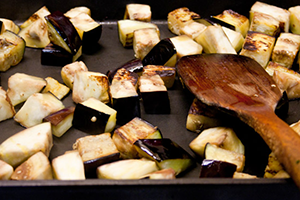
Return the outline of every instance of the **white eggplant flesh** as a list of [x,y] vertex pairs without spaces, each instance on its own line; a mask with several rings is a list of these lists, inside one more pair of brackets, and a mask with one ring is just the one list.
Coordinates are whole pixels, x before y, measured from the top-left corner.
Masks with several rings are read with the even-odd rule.
[[46,77],[45,79],[47,83],[45,87],[42,92],[43,93],[51,92],[49,93],[51,93],[59,99],[61,100],[62,99],[69,93],[70,89],[70,88],[59,82],[55,79],[51,77]]
[[150,22],[151,20],[152,14],[150,5],[144,4],[131,3],[126,5],[126,11],[125,9],[124,19],[127,19],[141,21]]
[[200,44],[195,41],[190,37],[186,35],[182,35],[178,36],[172,37],[170,39],[174,45],[177,53],[177,58],[179,59],[184,56],[197,54],[201,54],[203,50],[203,48]]
[[10,180],[10,178],[14,171],[14,168],[10,165],[4,161],[2,160],[0,160],[0,180]]
[[12,118],[15,114],[16,113],[14,107],[11,102],[9,96],[8,96],[6,91],[0,86],[0,121],[4,121],[4,120]]
[[75,73],[77,71],[88,71],[88,69],[84,62],[82,61],[75,61],[75,62],[65,65],[61,70],[61,76],[64,83],[71,89],[73,89],[73,85]]

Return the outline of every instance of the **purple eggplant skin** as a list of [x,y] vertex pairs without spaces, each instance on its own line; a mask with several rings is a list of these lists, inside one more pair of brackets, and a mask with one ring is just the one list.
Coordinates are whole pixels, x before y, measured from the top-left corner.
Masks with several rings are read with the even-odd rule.
[[73,55],[68,52],[62,48],[58,46],[51,43],[41,50],[41,64],[44,65],[59,66],[63,66],[65,65],[73,62]]
[[53,125],[57,125],[68,116],[73,113],[74,113],[75,107],[76,106],[72,106],[65,108],[49,115],[43,119],[43,121],[48,122],[49,122]]
[[[105,130],[106,124],[110,116],[110,115],[101,112],[86,106],[79,103],[79,104],[76,105],[75,109],[72,123],[73,127],[84,132],[91,134],[96,134],[103,133]],[[96,118],[96,120],[92,119]]]
[[96,171],[98,166],[105,164],[119,160],[120,160],[120,153],[113,153],[113,154],[98,158],[91,160],[85,161],[84,164],[85,174],[86,178],[97,178],[97,174]]
[[84,32],[82,40],[82,51],[87,54],[92,54],[98,50],[99,46],[98,41],[100,40],[102,33],[102,25],[100,25],[94,29],[91,30],[87,32]]
[[166,39],[163,39],[153,47],[149,53],[142,59],[143,66],[152,65],[164,65],[175,53],[176,55],[176,51],[175,47],[169,38],[164,38]]
[[201,165],[199,178],[214,178],[218,177],[223,178],[232,178],[234,173],[236,170],[237,166],[234,164],[222,161],[216,160],[212,160],[204,159]]
[[143,69],[143,65],[141,60],[137,58],[135,59],[133,59],[127,62],[121,66],[115,69],[111,70],[109,70],[106,74],[108,77],[110,82],[111,82],[113,78],[119,69],[123,68],[128,70],[129,72],[133,72],[137,74],[137,77],[139,73],[142,73]]
[[112,106],[117,112],[117,124],[119,125],[123,125],[130,121],[134,118],[137,117],[141,117],[140,106],[139,96],[129,96],[131,97],[117,98],[113,98],[113,106]]
[[140,92],[143,103],[144,109],[147,114],[170,114],[171,110],[170,106],[170,102],[169,98],[168,93],[167,91],[155,91],[151,92]]
[[59,34],[70,48],[72,54],[76,54],[79,49],[82,45],[82,41],[77,31],[73,25],[70,21],[63,13],[59,11],[56,11],[48,15],[44,18],[51,23],[57,31]]

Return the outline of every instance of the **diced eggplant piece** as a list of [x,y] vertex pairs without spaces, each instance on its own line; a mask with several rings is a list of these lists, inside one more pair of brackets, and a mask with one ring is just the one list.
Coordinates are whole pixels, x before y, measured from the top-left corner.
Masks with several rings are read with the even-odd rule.
[[291,7],[287,10],[290,12],[290,31],[295,34],[300,34],[300,5],[295,6]]
[[130,80],[121,80],[117,81],[113,81],[110,87],[110,89],[112,97],[112,106],[117,112],[118,116],[117,120],[117,124],[122,125],[123,125],[132,120],[133,118],[142,116],[141,115],[140,110],[140,103],[139,96],[134,86],[131,82]]
[[290,16],[290,14],[288,10],[272,5],[263,2],[257,1],[252,5],[252,6],[250,10],[250,20],[251,22],[252,18],[254,12],[259,12],[264,13],[270,15],[280,21],[280,28],[281,32],[289,32]]
[[4,18],[0,18],[0,20],[3,24],[4,28],[3,32],[4,30],[8,30],[16,34],[18,34],[20,30],[19,26],[14,23],[15,22],[9,19]]
[[151,8],[149,5],[145,4],[130,3],[132,4],[126,4],[126,11],[125,9],[124,19],[127,19],[141,21],[149,22],[151,21],[152,11],[151,13]]
[[285,67],[290,68],[291,68],[298,53],[300,46],[300,35],[289,33],[281,33],[279,37],[277,39],[274,48],[272,52],[272,61],[280,64]]
[[50,93],[34,93],[28,98],[24,104],[16,114],[14,117],[14,120],[19,123],[23,126],[28,128],[36,125],[40,123],[42,123],[44,117],[48,116],[48,115],[64,108],[64,107],[63,103],[52,94]]
[[56,11],[45,17],[45,18],[47,22],[49,37],[51,42],[56,45],[61,47],[71,54],[73,55],[77,54],[80,50],[82,45],[82,41],[77,31],[73,25],[70,21],[64,14],[59,11]]
[[135,53],[135,57],[140,59],[142,60],[151,50],[160,40],[160,35],[159,31],[155,28],[146,28],[142,29],[139,29],[134,31],[133,40],[133,49]]
[[23,58],[25,50],[25,42],[23,38],[8,30],[4,31],[0,36],[0,71],[7,71],[11,66],[15,66],[20,63]]
[[52,160],[52,165],[54,178],[60,180],[84,180],[86,179],[84,169],[84,167],[81,156],[77,150],[72,150],[64,153],[64,154],[57,157]]
[[73,87],[72,98],[75,103],[79,103],[84,101],[92,97],[97,99],[103,102],[104,103],[111,103],[110,91],[109,90],[109,83],[108,78],[106,75],[99,72],[83,71],[76,71],[75,73]]
[[195,41],[200,44],[203,48],[204,53],[219,53],[236,54],[236,52],[229,39],[228,38],[220,25],[215,25],[217,26],[209,26],[195,38]]
[[200,178],[214,178],[218,177],[227,178],[232,178],[236,170],[237,166],[234,164],[223,161],[217,160],[212,160],[204,159],[202,162],[200,170]]
[[153,179],[157,180],[158,179],[176,179],[176,173],[174,169],[170,168],[166,169],[164,169],[157,171],[151,173],[146,175],[144,178]]
[[244,42],[244,38],[242,34],[239,32],[233,30],[226,27],[222,27],[222,28],[229,40],[236,52],[239,52],[240,51],[242,47]]
[[115,130],[112,138],[116,146],[120,153],[122,158],[138,158],[138,153],[135,148],[134,145],[135,141],[139,139],[144,139],[151,138],[156,139],[162,138],[162,135],[158,128],[153,126],[153,125],[146,121],[141,119],[142,118],[135,117],[135,118],[131,120],[131,121],[120,127]]
[[36,153],[40,151],[44,153],[48,157],[51,149],[53,145],[53,140],[51,130],[51,125],[48,121],[29,128],[23,130],[11,136],[1,143],[0,148],[0,159],[4,161],[14,167],[16,167],[26,160],[31,156]]
[[176,143],[168,138],[162,139],[140,139],[135,142],[134,146],[139,154],[143,157],[153,160],[156,162],[160,169],[166,169],[171,168],[175,170],[175,174],[177,175],[189,169],[195,165],[195,161],[189,153],[188,153]]
[[286,92],[288,99],[295,99],[300,97],[300,84],[299,86],[300,80],[300,74],[291,69],[289,69],[277,63],[271,62],[269,62],[266,68],[266,70],[270,75],[276,83],[280,89]]
[[41,91],[46,85],[46,81],[42,78],[22,73],[16,73],[9,77],[8,82],[8,88],[7,93],[11,101],[13,106],[15,106],[27,100],[28,97],[35,93],[37,93]]
[[45,6],[43,6],[26,20],[20,27],[21,29],[19,33],[19,37],[20,36],[25,40],[26,44],[27,47],[36,48],[45,48],[50,42],[50,40],[48,36],[48,29],[45,18],[44,17],[50,14],[49,9]]
[[110,83],[119,69],[126,69],[126,71],[133,72],[137,74],[137,75],[142,73],[143,69],[143,64],[141,59],[135,58],[137,59],[133,59],[127,62],[121,66],[115,69],[107,71],[107,75],[108,76]]
[[113,85],[115,81],[116,82],[124,80],[130,81],[132,85],[133,85],[136,90],[138,89],[138,81],[139,75],[137,73],[133,72],[130,71],[125,68],[121,68],[117,70],[117,71],[112,78],[111,83],[111,85]]
[[180,30],[185,26],[193,22],[194,19],[196,19],[200,18],[200,15],[196,13],[191,11],[186,7],[182,7],[177,9],[176,9],[168,13],[167,22],[168,20],[168,27],[170,31],[176,35],[180,35]]
[[85,176],[88,178],[95,178],[97,177],[96,172],[98,166],[115,161],[119,160],[120,158],[120,154],[117,149],[111,137],[111,133],[101,133],[103,134],[87,136],[79,138],[76,141],[73,145],[73,149],[78,151],[84,163],[85,172]]
[[234,26],[235,29],[234,30],[239,32],[245,37],[249,29],[249,19],[245,16],[238,13],[234,11],[229,9],[230,10],[224,10],[223,13],[212,17],[216,19],[217,19],[229,24],[230,25]]
[[49,43],[41,52],[41,64],[44,65],[63,66],[67,64],[69,64],[76,61],[81,55],[82,53],[82,47],[79,48],[78,52],[74,55],[68,52],[64,49],[59,46]]
[[229,150],[224,149],[213,144],[207,143],[205,147],[204,153],[204,157],[205,159],[214,160],[218,160],[228,162],[236,165],[237,166],[236,171],[240,172],[243,171],[245,164],[245,157],[243,154],[239,153]]
[[64,97],[69,93],[70,90],[71,89],[66,86],[60,83],[55,79],[51,77],[46,77],[45,79],[47,83],[45,88],[43,89],[42,93],[45,93],[50,92],[54,95],[59,99],[61,100]]
[[73,106],[71,107],[65,108],[49,115],[44,118],[43,121],[52,123],[51,124],[52,130],[52,134],[56,136],[56,137],[60,137],[65,133],[72,127],[72,123],[74,114],[75,107]]
[[264,68],[266,67],[271,57],[271,55],[273,48],[275,44],[275,37],[268,35],[263,33],[257,32],[248,31],[247,35],[246,35],[245,39],[240,55],[246,56],[251,58],[255,60]]
[[85,13],[81,13],[72,18],[70,18],[70,20],[77,30],[78,29],[79,31],[83,31],[82,44],[83,52],[91,52],[91,48],[93,48],[98,42],[101,37],[102,33],[102,25],[94,20],[91,16]]
[[133,20],[124,19],[118,21],[118,25],[119,39],[123,47],[131,47],[133,44],[133,34],[135,30],[146,28],[155,28],[159,33],[159,30],[156,24],[148,22],[139,21]]
[[247,173],[239,172],[234,172],[233,177],[231,178],[240,179],[256,179],[259,178],[255,175],[252,175]]
[[82,61],[76,61],[74,62],[73,62],[64,66],[61,70],[61,76],[64,83],[71,89],[73,89],[73,85],[75,73],[77,71],[88,71],[88,69],[84,62]]
[[177,53],[177,59],[179,59],[184,56],[197,54],[201,54],[203,49],[203,47],[198,43],[188,36],[186,35],[181,35],[179,36],[171,37],[170,39],[174,45]]
[[275,18],[270,15],[263,13],[257,12],[253,12],[251,21],[249,31],[259,32],[267,34],[271,36],[277,37],[279,35],[280,31],[280,22]]
[[171,67],[175,66],[177,59],[177,54],[176,49],[170,38],[167,38],[163,39],[153,47],[149,53],[142,59],[143,66],[150,65],[163,65]]
[[148,66],[144,66],[143,70],[143,74],[146,74],[150,76],[156,74],[160,76],[163,81],[166,88],[171,88],[174,84],[176,76],[176,69],[173,67],[164,66],[160,65],[146,65]]
[[64,15],[70,18],[76,17],[78,14],[82,13],[89,14],[87,15],[91,16],[91,11],[88,7],[84,6],[79,6],[77,7],[71,8],[71,9],[67,11]]
[[14,107],[11,102],[9,97],[6,91],[0,86],[0,122],[8,119],[12,118],[15,114],[16,113]]
[[73,127],[74,127],[85,132],[92,134],[98,134],[106,132],[110,132],[115,128],[116,124],[116,119],[117,111],[97,99],[93,98],[90,98],[87,100],[77,104],[74,112],[73,123],[72,121]]
[[139,79],[139,89],[142,99],[145,111],[148,114],[170,114],[170,102],[168,92],[161,77],[158,74],[149,76],[145,74],[143,74]]
[[278,176],[286,175],[283,177],[277,177],[280,178],[290,178],[290,176],[285,170],[281,163],[279,162],[277,158],[273,152],[272,151],[269,155],[268,159],[268,163],[265,169],[264,178],[275,178],[276,174]]
[[201,23],[199,23],[195,21],[193,21],[193,22],[186,25],[180,29],[180,35],[186,35],[193,39],[195,39],[201,32],[205,30],[207,26]]
[[49,159],[48,158],[43,152],[38,152],[36,153],[30,157],[15,169],[15,170],[11,177],[12,180],[49,180],[53,179],[52,170]]
[[0,160],[0,180],[10,180],[10,178],[14,171],[13,167],[4,161],[2,160]]
[[157,171],[158,169],[155,162],[150,160],[144,159],[128,159],[124,160],[116,161],[115,162],[99,166],[97,169],[97,175],[99,179],[112,179],[116,180],[127,179],[140,179],[144,177],[147,174]]

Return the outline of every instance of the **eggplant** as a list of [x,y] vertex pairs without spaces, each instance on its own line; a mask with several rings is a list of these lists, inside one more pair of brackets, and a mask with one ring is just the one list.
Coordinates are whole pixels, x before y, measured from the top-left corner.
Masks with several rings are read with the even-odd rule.
[[170,114],[171,110],[170,106],[170,102],[167,89],[165,86],[163,81],[159,75],[153,75],[149,76],[145,74],[144,74],[140,77],[139,82],[139,89],[142,99],[145,111],[148,114]]
[[91,11],[88,7],[84,6],[79,6],[77,7],[71,8],[71,9],[67,11],[64,15],[68,17],[68,18],[72,18],[77,16],[78,14],[82,13],[89,14],[87,15],[91,16]]
[[212,160],[204,159],[202,162],[200,170],[200,174],[199,177],[202,178],[214,178],[218,177],[225,178],[232,178],[236,170],[237,166],[234,164],[223,161],[216,160]]
[[49,115],[44,118],[43,121],[46,122],[50,122],[52,126],[52,134],[57,137],[60,137],[65,133],[72,127],[72,123],[74,114],[75,107],[74,106],[70,106],[72,107],[65,108]]
[[74,55],[68,52],[64,49],[59,46],[52,44],[54,43],[49,43],[46,47],[42,49],[41,54],[41,64],[43,65],[62,66],[75,62],[81,55],[82,53],[82,48],[80,47],[78,52]]
[[82,41],[77,31],[73,25],[70,21],[63,13],[59,11],[56,11],[46,16],[45,17],[45,18],[47,22],[49,37],[51,42],[56,45],[61,47],[71,54],[74,55],[78,53],[79,52],[82,45]]
[[101,134],[95,135],[91,135],[79,138],[76,141],[73,145],[73,149],[78,151],[84,163],[85,175],[88,178],[96,178],[96,171],[98,166],[115,161],[119,160],[120,158],[120,154],[117,149],[111,137],[111,133],[103,133]]
[[71,151],[67,151],[62,155],[55,157],[52,161],[53,174],[55,179],[62,180],[84,180],[86,179],[84,171],[84,167],[81,156],[77,150],[69,150]]
[[15,115],[16,112],[13,105],[12,104],[6,91],[0,86],[0,122],[11,118]]
[[75,73],[77,71],[88,71],[88,69],[84,62],[82,61],[76,61],[74,62],[73,62],[64,66],[61,70],[61,77],[63,81],[71,90],[73,89],[73,85]]
[[23,126],[28,128],[36,125],[40,123],[42,123],[44,117],[48,116],[48,115],[64,108],[64,107],[63,103],[52,94],[50,93],[34,93],[29,97],[23,105],[18,111],[14,117],[14,120],[19,123]]
[[145,159],[125,159],[127,160],[123,160],[117,161],[103,165],[99,166],[97,169],[97,174],[98,178],[103,179],[113,179],[117,180],[130,179],[140,179],[144,177],[146,175],[153,172],[157,171],[158,169],[155,162],[151,160]]
[[44,153],[48,157],[52,148],[53,144],[53,140],[51,130],[51,125],[48,121],[26,129],[25,129],[11,136],[1,143],[0,148],[0,159],[11,165],[11,166],[15,168],[34,154],[40,151]]
[[167,38],[160,40],[160,42],[155,45],[151,50],[142,60],[142,62],[143,66],[150,65],[163,65],[171,67],[175,66],[177,57],[177,54],[176,49],[170,38]]
[[25,47],[26,45],[24,39],[16,34],[8,30],[6,30],[1,34],[0,35],[0,61],[1,59],[0,66],[0,71],[7,71],[11,66],[15,66],[21,62],[23,58],[25,51]]
[[131,120],[131,121],[120,127],[115,130],[112,138],[120,153],[122,158],[138,158],[138,153],[135,148],[134,145],[135,141],[139,139],[154,138],[162,138],[162,135],[159,129],[148,122],[140,118],[136,117],[135,118]]
[[46,93],[49,92],[51,93],[59,99],[61,100],[62,99],[69,93],[70,89],[70,88],[60,83],[55,79],[51,77],[46,77],[45,79],[47,83],[45,87],[42,91],[42,93]]
[[140,139],[134,142],[134,146],[139,154],[143,157],[153,160],[156,162],[160,169],[166,169],[171,168],[175,170],[175,174],[178,175],[183,172],[195,166],[195,161],[193,157],[181,147],[176,143],[170,139],[166,138],[161,139]]
[[115,110],[102,102],[94,98],[89,98],[89,99],[83,102],[77,104],[75,108],[74,115],[72,123],[74,128],[78,129],[85,132],[92,134],[98,134],[106,132],[110,132],[115,128],[116,124],[116,118],[117,114],[116,110]]
[[11,177],[11,180],[51,180],[53,179],[52,170],[49,159],[48,158],[43,152],[37,152],[16,168]]
[[175,169],[174,171],[172,168],[167,168],[169,169],[164,169],[150,173],[151,174],[148,174],[144,177],[142,178],[151,179],[156,179],[154,180],[161,179],[176,179]]
[[8,81],[8,85],[7,94],[12,102],[13,106],[15,106],[27,100],[28,97],[35,93],[37,93],[41,91],[46,85],[46,80],[40,77],[38,77],[22,73],[16,73],[9,77]]
[[176,76],[176,69],[173,67],[164,66],[160,65],[146,65],[148,66],[144,66],[143,70],[143,74],[152,75],[158,74],[161,78],[163,81],[166,88],[172,88],[172,87],[174,84]]
[[2,160],[0,160],[0,180],[10,180],[10,178],[14,171],[13,167],[4,161]]
[[121,66],[117,68],[112,70],[108,70],[106,74],[108,77],[110,82],[111,82],[113,78],[119,69],[125,69],[130,72],[133,72],[137,74],[141,74],[143,70],[143,64],[141,60],[141,59],[136,58],[127,62]]
[[184,56],[196,54],[201,54],[203,50],[203,47],[198,43],[190,37],[186,35],[182,35],[178,36],[172,37],[170,39],[172,42],[176,49],[177,55],[177,59],[179,59]]
[[4,30],[8,30],[16,34],[18,34],[20,30],[19,26],[14,23],[15,22],[9,19],[4,18],[0,18],[0,20],[3,24],[4,28],[3,32]]
[[126,4],[126,11],[125,9],[124,19],[127,19],[141,21],[149,22],[151,21],[152,11],[151,13],[151,8],[149,5],[145,4],[130,3],[132,4]]

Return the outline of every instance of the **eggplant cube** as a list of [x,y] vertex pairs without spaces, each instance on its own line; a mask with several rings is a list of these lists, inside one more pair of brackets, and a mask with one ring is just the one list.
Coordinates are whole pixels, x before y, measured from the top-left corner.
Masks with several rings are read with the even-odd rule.
[[122,158],[138,158],[138,153],[135,148],[133,143],[139,139],[154,138],[162,138],[162,136],[159,130],[147,121],[140,119],[142,118],[135,117],[135,118],[131,120],[131,121],[120,127],[115,130],[112,138],[120,153]]
[[67,11],[64,15],[70,18],[73,18],[77,16],[78,14],[82,13],[89,14],[87,15],[91,16],[91,11],[88,7],[84,6],[80,6],[72,8],[71,9]]
[[64,83],[71,89],[73,89],[73,85],[75,73],[77,71],[88,71],[88,69],[84,62],[82,61],[76,61],[74,62],[73,62],[64,66],[61,70],[61,76]]
[[102,102],[94,98],[89,98],[89,99],[81,103],[77,104],[74,112],[73,123],[72,121],[73,127],[74,127],[85,132],[92,134],[98,134],[106,132],[110,132],[115,128],[116,124],[116,118],[117,114],[116,110],[115,110]]
[[9,19],[4,18],[0,18],[0,20],[3,24],[3,28],[4,30],[2,31],[7,30],[8,30],[16,34],[18,34],[20,30],[19,26],[13,21]]
[[46,85],[46,81],[42,78],[22,73],[16,73],[9,77],[8,82],[8,88],[7,93],[13,105],[14,106],[15,106],[27,100],[28,97],[35,93],[37,93],[41,91],[44,87]]
[[[125,68],[121,68],[117,70],[112,77],[111,84],[112,87],[115,83],[115,82],[119,82],[124,80],[125,81],[130,81],[134,87],[136,91],[138,87],[138,81],[139,75],[133,71],[133,72]],[[128,86],[130,90],[130,91],[134,93],[131,89],[131,86]],[[117,90],[118,92],[118,93],[122,91]]]
[[253,12],[252,16],[252,20],[250,26],[249,31],[260,32],[266,34],[277,37],[280,32],[280,21],[270,15],[263,13],[257,12]]
[[200,178],[211,178],[213,177],[232,178],[236,170],[237,166],[234,164],[223,161],[215,160],[210,160],[204,159],[202,162],[200,172]]
[[2,160],[0,160],[0,180],[10,180],[10,178],[14,171],[13,167],[4,161]]
[[12,180],[49,180],[53,179],[52,170],[49,159],[48,158],[43,152],[37,152],[16,168],[14,172],[11,177]]
[[14,167],[16,167],[26,160],[31,156],[36,153],[40,151],[44,153],[48,157],[51,149],[53,145],[53,140],[51,130],[51,125],[48,121],[40,124],[23,130],[11,136],[4,141],[0,146],[0,159],[4,161]]
[[143,102],[144,108],[146,113],[151,114],[170,114],[170,102],[167,89],[165,86],[163,81],[160,76],[156,74],[156,75],[149,76],[145,74],[144,74],[140,77],[139,82],[139,88],[140,92]]
[[8,96],[6,91],[0,86],[0,121],[4,121],[4,120],[12,118],[15,114],[16,113],[14,108]]
[[64,108],[64,106],[62,102],[53,95],[50,93],[35,93],[29,97],[24,104],[16,114],[14,118],[15,121],[26,127],[29,127],[42,123],[43,119],[50,114],[55,112]]
[[84,163],[85,173],[86,177],[96,177],[96,170],[98,166],[111,162],[115,161],[120,159],[120,154],[117,149],[111,137],[111,133],[101,133],[103,134],[96,135],[92,135],[79,138],[76,141],[73,145],[73,149],[78,151]]
[[300,5],[298,5],[296,6],[291,7],[287,10],[290,12],[290,31],[295,34],[300,34],[300,14],[299,16],[300,10]]
[[160,169],[166,169],[171,168],[175,170],[175,174],[177,175],[189,169],[195,165],[195,162],[191,155],[188,153],[176,143],[171,140],[167,138],[163,138],[165,139],[141,139],[137,140],[134,144],[134,146],[141,156],[152,160],[157,161],[156,162]]
[[163,81],[166,88],[170,88],[174,85],[176,74],[176,69],[173,67],[164,66],[160,65],[146,65],[148,66],[144,66],[143,70],[143,74],[152,75],[156,75],[156,74],[160,76]]
[[84,171],[84,167],[81,156],[77,150],[72,150],[64,153],[64,154],[57,157],[52,160],[52,166],[53,170],[54,178],[60,180],[84,180],[86,179]]
[[79,103],[84,101],[92,97],[97,99],[105,103],[110,103],[110,97],[109,84],[108,77],[104,74],[98,72],[84,71],[76,71],[74,78],[73,89],[72,98],[75,103]]
[[70,90],[71,89],[66,86],[60,83],[55,79],[51,77],[49,77],[45,78],[45,79],[47,83],[45,88],[43,89],[42,93],[50,92],[54,95],[59,99],[61,100],[64,97],[69,93]]
[[177,58],[179,59],[184,56],[188,55],[201,54],[203,49],[203,48],[200,44],[195,41],[190,37],[186,35],[182,35],[173,37],[170,38],[176,49],[177,54]]
[[51,114],[47,116],[43,119],[43,121],[48,122],[50,122],[52,126],[52,134],[56,136],[56,137],[60,137],[72,127],[72,123],[74,114],[75,107],[68,107]]
[[133,4],[128,4],[127,3],[125,12],[124,17],[124,19],[136,20],[141,21],[150,22],[151,20],[151,14],[152,16],[151,7],[148,5],[144,4],[140,4],[132,3]]

